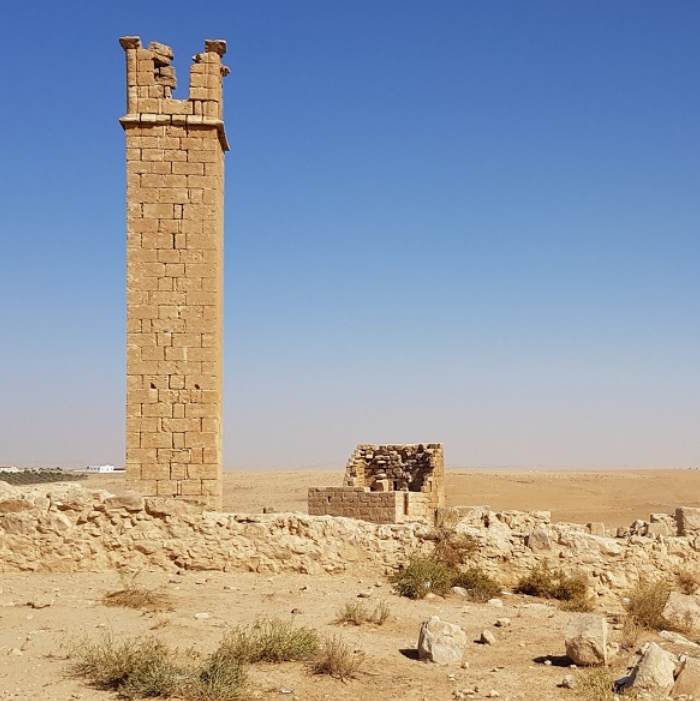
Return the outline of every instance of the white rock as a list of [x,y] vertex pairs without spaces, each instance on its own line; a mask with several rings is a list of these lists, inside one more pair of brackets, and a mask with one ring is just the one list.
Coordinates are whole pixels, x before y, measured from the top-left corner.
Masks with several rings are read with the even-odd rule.
[[457,625],[443,621],[437,616],[432,616],[429,620],[424,622],[421,627],[417,646],[419,658],[423,660],[429,660],[438,664],[460,663],[467,643],[466,633]]
[[644,653],[637,663],[629,677],[629,686],[635,690],[648,692],[654,694],[665,695],[672,689],[674,682],[675,661],[673,656],[655,643],[651,642],[647,645]]
[[490,630],[483,630],[480,636],[480,642],[484,644],[491,645],[495,645],[496,641],[495,635]]
[[676,591],[672,591],[669,595],[667,602],[662,612],[663,618],[675,627],[682,629],[689,629],[697,627],[700,622],[700,606],[697,601],[696,597],[680,593]]
[[576,665],[591,666],[603,666],[607,664],[607,622],[604,617],[593,614],[584,614],[573,618],[567,624],[565,639],[566,654]]
[[696,658],[686,657],[682,663],[680,671],[677,676],[671,695],[677,697],[682,695],[691,696],[694,698],[700,698],[700,659]]

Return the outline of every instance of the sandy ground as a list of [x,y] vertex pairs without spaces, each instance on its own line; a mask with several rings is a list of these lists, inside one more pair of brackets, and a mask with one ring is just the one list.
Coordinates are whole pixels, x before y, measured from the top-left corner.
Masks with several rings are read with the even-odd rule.
[[[119,640],[153,635],[180,649],[208,653],[218,644],[228,626],[253,622],[259,616],[276,616],[318,629],[321,636],[340,634],[353,648],[365,652],[365,662],[357,677],[346,682],[311,674],[305,663],[265,664],[250,667],[249,697],[267,700],[287,698],[303,701],[450,701],[455,690],[478,689],[473,698],[484,698],[493,690],[510,701],[571,701],[577,696],[558,686],[569,670],[564,655],[564,630],[571,615],[519,596],[503,596],[504,607],[467,603],[456,596],[420,601],[398,599],[384,578],[316,577],[289,575],[268,578],[250,573],[187,573],[178,576],[143,572],[139,584],[171,594],[171,611],[154,613],[103,606],[103,594],[121,587],[117,574],[45,575],[17,574],[3,575],[0,599],[0,699],[106,701],[115,695],[90,688],[83,681],[66,677],[70,645],[86,638],[94,641],[106,633]],[[447,667],[417,661],[415,649],[420,623],[432,615],[461,625],[469,635],[465,658],[469,668],[454,665]],[[370,609],[379,601],[388,601],[393,615],[384,625],[345,626],[334,623],[340,608],[369,588],[374,591],[370,599],[362,599]],[[490,629],[497,638],[494,647],[477,643],[483,629]],[[631,659],[624,655],[616,659],[613,673],[622,674]],[[503,616],[511,619],[511,627],[497,629],[494,622]],[[50,607],[34,609],[30,602],[51,602]],[[550,667],[543,663],[549,656],[554,661]]]
[[[416,602],[396,597],[385,577],[376,570],[360,577],[287,575],[268,577],[251,573],[185,573],[141,572],[137,584],[172,596],[171,610],[154,612],[105,607],[102,596],[121,587],[118,573],[82,574],[0,574],[0,699],[62,701],[73,699],[97,701],[115,698],[112,693],[96,690],[66,675],[70,643],[109,634],[120,640],[153,635],[176,647],[202,654],[213,650],[229,626],[250,623],[260,616],[277,616],[317,628],[321,635],[340,633],[353,647],[366,653],[365,665],[356,678],[345,682],[311,674],[306,664],[256,665],[251,669],[247,698],[268,700],[286,698],[302,701],[451,701],[456,690],[475,690],[469,698],[497,698],[513,701],[573,701],[580,696],[558,686],[567,673],[582,674],[582,670],[570,670],[564,656],[564,629],[572,614],[523,597],[504,594],[504,607],[468,603],[456,596]],[[653,511],[670,512],[678,504],[700,504],[700,471],[586,472],[517,472],[450,470],[447,477],[448,504],[488,504],[495,509],[552,509],[554,519],[575,521],[602,520],[611,525],[624,525]],[[232,511],[305,510],[307,486],[341,483],[341,471],[227,472],[225,480],[225,508]],[[415,650],[420,624],[432,614],[461,625],[469,637],[464,659],[469,666],[444,667],[417,661]],[[369,588],[373,593],[365,602],[371,609],[379,600],[390,603],[392,617],[382,626],[347,627],[333,623],[340,609]],[[123,486],[123,477],[91,476],[86,485],[119,491]],[[611,675],[622,676],[634,658],[625,653],[613,658]],[[495,646],[476,643],[483,629],[495,632]],[[506,616],[513,622],[509,628],[495,628],[496,619]],[[609,614],[611,623],[620,610],[616,607],[599,613]]]
[[[580,523],[599,520],[610,526],[625,526],[640,518],[647,519],[652,512],[673,513],[677,506],[700,506],[700,470],[680,470],[596,471],[580,472],[479,470],[449,469],[446,474],[446,500],[448,506],[465,505],[487,505],[494,509],[551,510],[553,520]],[[266,508],[282,511],[307,512],[307,487],[342,484],[343,469],[332,470],[258,471],[225,471],[224,476],[224,510],[231,512],[259,512]],[[123,489],[123,476],[95,475],[88,478],[87,484],[113,490]]]

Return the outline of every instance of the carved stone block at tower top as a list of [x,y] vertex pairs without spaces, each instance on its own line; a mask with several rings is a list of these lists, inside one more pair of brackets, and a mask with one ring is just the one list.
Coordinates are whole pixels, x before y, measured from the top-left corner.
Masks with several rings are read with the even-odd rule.
[[126,134],[127,177],[127,399],[126,456],[127,484],[145,495],[174,496],[199,500],[217,510],[221,504],[222,438],[222,387],[224,155],[228,148],[223,121],[222,79],[230,72],[220,61],[226,50],[225,40],[206,40],[205,50],[192,59],[188,99],[172,99],[176,83],[172,48],[154,41],[144,49],[138,37],[121,37],[120,43],[126,53],[127,81],[127,114],[119,120]]

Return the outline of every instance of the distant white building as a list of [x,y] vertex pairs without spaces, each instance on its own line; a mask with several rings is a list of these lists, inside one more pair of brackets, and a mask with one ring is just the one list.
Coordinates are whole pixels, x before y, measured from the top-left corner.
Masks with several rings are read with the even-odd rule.
[[93,473],[111,473],[116,471],[115,466],[110,464],[106,464],[102,465],[87,466],[86,472]]
[[21,471],[17,468],[18,467],[13,466],[0,466],[0,473],[17,473]]

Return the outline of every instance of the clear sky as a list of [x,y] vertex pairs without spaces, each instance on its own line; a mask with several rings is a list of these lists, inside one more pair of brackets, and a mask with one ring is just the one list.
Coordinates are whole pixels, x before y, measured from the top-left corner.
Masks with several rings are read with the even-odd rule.
[[226,161],[225,466],[231,468],[343,465],[357,442],[444,442],[448,465],[532,467],[683,467],[700,465],[700,3],[695,0],[550,0],[228,0],[224,2],[5,1],[0,8],[3,95],[0,124],[0,465],[123,463],[125,382],[125,137],[117,120],[125,111],[125,64],[118,36],[137,35],[173,46],[180,83],[175,97],[185,97],[189,57],[202,50],[205,37],[228,40],[225,118],[231,149]]

